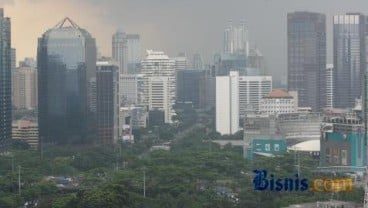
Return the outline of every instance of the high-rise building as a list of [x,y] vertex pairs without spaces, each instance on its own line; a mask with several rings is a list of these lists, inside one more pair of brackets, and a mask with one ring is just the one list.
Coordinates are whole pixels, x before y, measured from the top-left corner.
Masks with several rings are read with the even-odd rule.
[[259,75],[265,75],[266,73],[266,65],[264,57],[260,50],[257,48],[252,48],[249,50],[249,54],[247,60],[247,68],[250,68],[256,70]]
[[29,66],[19,66],[19,67],[12,71],[12,98],[13,106],[17,108],[32,109],[36,109],[37,107],[37,71],[36,69]]
[[235,134],[239,129],[239,72],[233,71],[227,76],[217,76],[216,79],[216,131],[222,135],[229,134],[227,135]]
[[206,69],[205,71],[205,75],[199,79],[199,108],[204,109],[210,109],[215,108],[216,104],[216,82],[215,71],[215,67],[211,67],[210,69]]
[[174,57],[175,63],[175,69],[178,70],[183,70],[187,69],[188,65],[187,57],[186,57],[185,53],[181,53],[176,57]]
[[218,66],[215,68],[217,68],[216,75],[219,76],[224,76],[229,75],[229,72],[232,71],[238,71],[241,76],[242,76],[246,75],[247,63],[247,56],[243,54],[223,54],[220,56],[220,60],[217,63]]
[[121,106],[137,105],[141,105],[142,103],[142,97],[143,87],[144,75],[140,74],[123,74],[121,75],[120,76],[120,90]]
[[15,70],[16,68],[16,50],[17,49],[13,48],[11,50],[11,70]]
[[365,44],[366,22],[364,15],[357,13],[349,13],[345,15],[336,15],[333,19],[333,32],[334,70],[333,68],[334,76],[334,107],[339,108],[350,108],[354,107],[356,98],[360,98],[362,94],[363,85],[363,80],[362,78],[366,69],[365,68],[366,63],[365,62]]
[[308,12],[296,12],[288,14],[287,21],[288,56],[288,91],[298,91],[299,101],[299,105],[302,107],[311,107],[313,111],[320,111],[325,105],[325,75],[324,75],[326,64],[326,18],[324,14]]
[[19,66],[27,66],[32,68],[35,69],[37,68],[37,64],[34,58],[32,58],[26,57],[23,61],[19,61]]
[[203,66],[203,62],[201,54],[197,53],[196,52],[193,56],[192,64],[192,68],[195,69],[204,69]]
[[332,108],[334,107],[333,102],[334,89],[333,76],[333,66],[332,64],[328,64],[326,67],[326,102],[326,108]]
[[239,79],[239,108],[240,116],[243,117],[245,116],[247,112],[255,112],[259,110],[259,105],[262,98],[269,94],[272,90],[272,77],[270,76],[240,76]]
[[11,139],[12,123],[12,112],[11,114],[12,109],[11,88],[11,25],[10,18],[4,16],[4,9],[0,8],[0,67],[0,149],[3,145],[5,140]]
[[37,57],[38,75],[38,92],[39,132],[41,140],[54,143],[83,143],[90,142],[95,129],[95,114],[93,106],[96,101],[95,86],[96,88],[96,46],[95,39],[84,29],[80,27],[69,18],[65,18],[53,28],[44,33],[38,42],[38,53]]
[[119,30],[112,36],[112,57],[119,65],[119,70],[120,74],[127,74],[128,72],[128,49],[127,44],[126,33]]
[[176,115],[174,108],[173,108],[176,101],[176,79],[175,60],[171,59],[166,55],[163,52],[157,51],[148,50],[146,58],[141,61],[141,65],[142,69],[141,72],[144,76],[143,90],[142,97],[142,103],[147,106],[150,111],[160,111],[164,112],[164,118],[165,123],[172,123],[172,117]]
[[189,70],[183,70],[177,71],[177,76],[176,74],[177,82],[177,102],[184,102],[182,103],[190,102],[196,108],[198,108],[200,104],[200,81],[204,79],[206,71],[205,70],[201,70],[195,69],[191,70],[187,69]]
[[120,132],[119,117],[120,110],[119,85],[119,69],[118,65],[112,62],[106,61],[98,61],[97,64],[96,82],[97,96],[97,123],[98,141],[102,143],[115,143],[118,141]]
[[249,53],[248,32],[245,26],[245,22],[240,20],[240,24],[236,26],[233,24],[232,20],[229,20],[227,28],[225,29],[224,36],[224,54],[243,54],[247,57]]
[[137,73],[139,69],[139,65],[142,58],[142,48],[139,34],[128,34],[126,35],[127,51],[127,61],[128,73],[133,73],[133,74]]

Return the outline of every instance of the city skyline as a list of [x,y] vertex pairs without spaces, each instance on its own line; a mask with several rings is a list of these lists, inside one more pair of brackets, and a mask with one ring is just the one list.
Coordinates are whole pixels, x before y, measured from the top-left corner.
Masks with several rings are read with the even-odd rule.
[[[290,0],[286,0],[282,3],[270,0],[258,1],[247,1],[233,0],[234,5],[223,1],[198,1],[190,0],[185,2],[175,1],[168,3],[161,1],[152,2],[147,0],[131,1],[117,1],[111,0],[108,4],[96,1],[70,1],[58,2],[58,13],[51,9],[56,3],[52,0],[39,0],[35,1],[15,0],[0,0],[0,6],[4,6],[7,16],[12,17],[13,27],[12,39],[14,48],[17,48],[17,56],[20,60],[26,57],[35,57],[36,53],[37,38],[57,21],[67,16],[78,22],[93,34],[97,41],[99,52],[105,55],[111,55],[111,35],[119,28],[123,28],[125,32],[141,34],[143,49],[150,49],[161,50],[172,56],[181,51],[186,51],[190,58],[195,51],[203,54],[204,63],[208,63],[215,51],[221,51],[222,35],[228,19],[233,19],[237,23],[239,19],[244,19],[249,32],[251,45],[256,45],[264,54],[271,72],[277,80],[281,79],[286,80],[286,23],[286,16],[288,12],[299,11],[306,11],[317,12],[326,14],[327,20],[327,34],[328,58],[327,63],[332,63],[332,16],[352,11],[357,12],[368,10],[368,5],[364,4],[364,0],[356,0],[352,3],[340,0],[336,1],[329,0],[321,2],[315,0],[295,2]],[[206,17],[202,16],[204,10],[211,4],[211,10]],[[197,31],[196,38],[192,38],[192,31]],[[85,8],[83,13],[78,12],[80,7]],[[263,13],[264,17],[260,18],[259,11]],[[27,27],[32,21],[32,27]],[[173,31],[178,35],[173,35]]]

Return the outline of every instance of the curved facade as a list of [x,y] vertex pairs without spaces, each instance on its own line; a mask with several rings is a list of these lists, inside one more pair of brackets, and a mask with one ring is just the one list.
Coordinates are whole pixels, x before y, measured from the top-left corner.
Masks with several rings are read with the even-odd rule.
[[[95,89],[96,83],[96,50],[95,39],[85,30],[80,28],[73,22],[67,18],[53,28],[43,34],[38,43],[38,67],[39,93],[39,124],[40,138],[46,142],[59,143],[85,143],[89,133],[93,127],[96,99]],[[65,26],[69,20],[70,26]]]

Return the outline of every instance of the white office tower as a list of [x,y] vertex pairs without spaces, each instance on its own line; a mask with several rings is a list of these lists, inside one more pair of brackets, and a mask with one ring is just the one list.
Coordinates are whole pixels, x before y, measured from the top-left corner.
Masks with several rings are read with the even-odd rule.
[[272,91],[272,77],[270,76],[241,76],[239,79],[239,87],[240,117],[244,117],[247,112],[257,112],[259,109],[259,104],[261,99]]
[[176,99],[176,79],[175,64],[175,60],[171,59],[163,52],[159,51],[147,50],[147,54],[146,58],[141,61],[141,65],[142,69],[141,72],[144,76],[142,98],[142,103],[148,106],[148,110],[156,110],[163,111],[165,115],[165,123],[172,123],[172,117],[176,115],[173,107],[175,103]]
[[240,24],[236,26],[235,27],[231,19],[230,21],[229,19],[228,26],[225,30],[224,35],[224,53],[227,54],[245,54],[247,57],[249,53],[248,32],[245,26],[245,22],[240,20]]
[[141,104],[141,100],[143,87],[144,75],[142,74],[122,74],[124,75],[120,75],[120,91],[121,103],[121,107],[126,106],[135,105],[139,105]]
[[225,134],[231,135],[236,133],[239,129],[239,73],[232,70],[228,76],[220,76],[216,77],[216,131],[223,135],[227,135]]
[[127,65],[128,61],[128,50],[127,45],[126,34],[123,32],[119,30],[112,36],[112,57],[119,65],[119,70],[120,74],[126,74],[128,73],[128,69]]
[[333,64],[327,64],[326,71],[326,106],[324,107],[329,108],[333,108],[333,96],[334,92],[333,79]]

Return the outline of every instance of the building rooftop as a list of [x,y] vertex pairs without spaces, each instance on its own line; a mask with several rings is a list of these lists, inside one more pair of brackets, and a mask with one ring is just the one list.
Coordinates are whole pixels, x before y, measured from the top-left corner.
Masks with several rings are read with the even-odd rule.
[[273,89],[270,94],[269,93],[266,97],[265,95],[265,98],[293,98],[293,96],[292,96],[287,92],[281,89]]
[[169,59],[169,57],[168,56],[163,53],[165,52],[160,51],[148,50],[146,51],[147,55],[146,59]]

